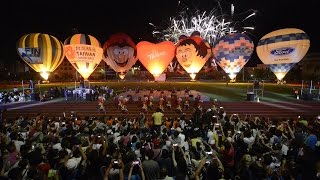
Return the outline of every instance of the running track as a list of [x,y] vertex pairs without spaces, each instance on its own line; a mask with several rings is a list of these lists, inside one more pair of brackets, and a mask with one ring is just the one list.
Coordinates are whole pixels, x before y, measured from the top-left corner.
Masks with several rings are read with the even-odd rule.
[[[291,102],[254,102],[250,101],[238,102],[219,102],[215,105],[218,107],[222,106],[229,115],[236,113],[242,118],[243,118],[247,115],[262,117],[279,119],[286,118],[296,118],[300,116],[310,119],[320,115],[320,101],[308,101],[298,100]],[[34,102],[5,105],[1,105],[1,108],[7,108],[6,119],[14,119],[19,116],[24,116],[35,117],[38,112],[49,117],[62,117],[65,111],[66,117],[70,117],[71,111],[75,111],[80,118],[88,116],[95,117],[99,117],[104,115],[104,113],[98,113],[98,103],[95,101],[66,101],[63,99],[58,99],[45,102]],[[138,117],[141,109],[136,102],[129,103],[127,106],[129,111],[127,113],[123,113],[114,106],[113,102],[109,102],[106,107],[107,111],[106,116],[120,117],[124,115],[130,118]],[[177,113],[173,110],[165,110],[164,114],[167,117],[179,117],[182,115]],[[187,118],[190,118],[192,114],[192,107],[188,110],[183,110]],[[204,102],[202,106],[206,109],[212,107],[213,102]],[[151,118],[151,114],[155,111],[149,111],[146,115],[147,118]]]

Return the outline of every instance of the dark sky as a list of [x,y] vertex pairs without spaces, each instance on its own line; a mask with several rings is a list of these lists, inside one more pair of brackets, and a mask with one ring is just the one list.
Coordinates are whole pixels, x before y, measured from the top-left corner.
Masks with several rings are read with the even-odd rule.
[[[137,44],[140,40],[157,41],[152,36],[153,28],[147,24],[151,22],[156,25],[160,25],[171,16],[176,16],[179,9],[182,5],[187,5],[191,9],[198,8],[203,11],[209,11],[217,6],[217,0],[181,0],[180,6],[178,6],[178,0],[132,0],[128,1],[120,0],[76,0],[58,0],[44,1],[25,0],[21,1],[1,2],[0,16],[1,20],[2,38],[0,58],[9,61],[19,58],[16,52],[16,43],[22,35],[36,32],[47,33],[52,35],[63,41],[72,34],[72,28],[76,27],[80,32],[92,35],[98,39],[103,44],[112,33],[121,32],[129,34]],[[320,52],[320,34],[318,9],[316,4],[316,0],[306,0],[302,1],[292,0],[221,0],[221,4],[224,12],[229,13],[231,3],[235,4],[235,14],[244,12],[250,9],[254,9],[258,10],[258,14],[248,22],[254,25],[256,29],[250,32],[250,36],[256,45],[260,38],[264,35],[274,30],[290,27],[304,30],[309,36],[311,40],[310,52]]]

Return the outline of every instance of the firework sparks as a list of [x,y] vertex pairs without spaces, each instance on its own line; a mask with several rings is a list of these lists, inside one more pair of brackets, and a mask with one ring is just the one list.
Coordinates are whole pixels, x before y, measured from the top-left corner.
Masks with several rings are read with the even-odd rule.
[[[162,28],[158,27],[151,23],[154,28],[153,35],[158,38],[164,40],[168,40],[178,42],[180,36],[184,35],[189,36],[194,32],[197,31],[201,34],[199,35],[211,44],[212,44],[219,38],[227,34],[231,33],[240,32],[244,32],[247,30],[254,30],[254,27],[249,26],[241,27],[241,24],[248,19],[257,14],[255,10],[254,10],[247,16],[241,20],[237,21],[233,20],[237,15],[235,13],[235,8],[233,4],[231,6],[231,15],[221,14],[218,13],[218,9],[214,9],[209,12],[205,11],[203,12],[197,11],[192,15],[188,15],[188,8],[186,8],[182,11],[181,11],[177,17],[170,17],[168,25],[166,28]],[[241,13],[242,16],[245,13]]]

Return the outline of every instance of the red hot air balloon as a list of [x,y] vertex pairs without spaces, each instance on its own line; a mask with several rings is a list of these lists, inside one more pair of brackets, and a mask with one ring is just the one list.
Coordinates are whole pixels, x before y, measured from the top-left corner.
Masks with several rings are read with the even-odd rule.
[[146,41],[142,41],[137,44],[137,54],[138,58],[140,61],[145,67],[155,78],[159,77],[168,66],[174,57],[175,55],[175,46],[172,42],[168,41],[164,41],[157,44],[151,43]]

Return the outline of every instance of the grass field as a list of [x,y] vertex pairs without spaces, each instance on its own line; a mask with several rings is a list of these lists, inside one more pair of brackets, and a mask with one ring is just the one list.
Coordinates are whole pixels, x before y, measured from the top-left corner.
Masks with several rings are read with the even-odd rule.
[[[169,90],[174,88],[183,90],[187,88],[192,90],[196,90],[203,93],[213,99],[217,99],[219,101],[224,101],[228,102],[237,101],[244,101],[247,97],[247,92],[252,91],[253,87],[253,83],[230,83],[226,84],[225,82],[202,82],[198,81],[194,82],[138,82],[116,81],[110,82],[106,81],[104,82],[91,82],[90,85],[91,87],[97,85],[105,85],[109,87],[114,89],[114,92],[119,92],[125,89],[130,89],[134,90],[138,88],[141,89]],[[260,83],[260,90],[254,94],[259,94],[260,100],[273,101],[289,101],[294,99],[294,88],[300,88],[300,85],[286,84],[288,85],[281,85],[273,83]],[[41,92],[47,91],[51,87],[61,87],[74,88],[79,85],[79,83],[75,84],[75,82],[64,82],[60,83],[36,84],[34,89],[37,91],[41,90]],[[18,87],[21,92],[22,88],[21,84],[17,84],[5,85],[2,84],[0,87],[0,91],[12,91],[13,87]],[[261,96],[263,91],[263,97]]]

